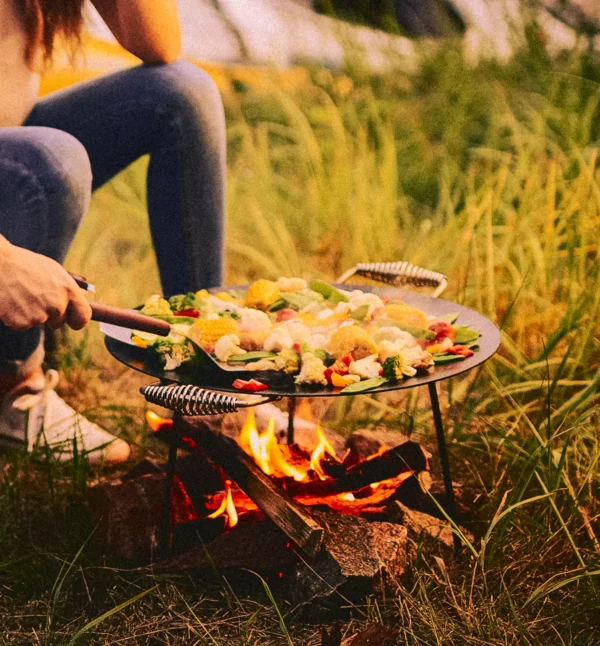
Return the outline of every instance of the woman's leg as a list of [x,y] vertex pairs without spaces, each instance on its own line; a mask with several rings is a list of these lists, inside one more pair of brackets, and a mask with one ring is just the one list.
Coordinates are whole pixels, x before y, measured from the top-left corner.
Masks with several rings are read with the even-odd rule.
[[[0,129],[0,233],[13,244],[50,257],[59,262],[63,261],[80,222],[88,207],[92,180],[89,160],[82,144],[69,134],[56,129],[36,127]],[[42,362],[41,329],[37,328],[24,332],[17,332],[0,324],[0,397],[11,381],[17,380],[39,368]]]
[[170,65],[140,66],[69,88],[45,97],[34,108],[26,124],[50,126],[72,134],[83,144],[91,161],[94,188],[98,188],[142,155],[150,153],[148,177],[148,207],[151,229],[164,293],[168,295],[217,285],[222,282],[224,227],[225,135],[223,108],[218,91],[208,75],[190,63],[178,61]]

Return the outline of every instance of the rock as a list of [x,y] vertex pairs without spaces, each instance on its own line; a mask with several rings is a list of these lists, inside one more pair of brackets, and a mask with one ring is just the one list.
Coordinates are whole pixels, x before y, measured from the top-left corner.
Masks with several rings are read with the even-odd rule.
[[[453,556],[453,532],[448,522],[432,516],[426,513],[411,509],[399,501],[392,501],[388,506],[388,514],[390,521],[397,523],[406,528],[409,541],[409,556],[415,559],[418,547],[435,555]],[[462,533],[472,542],[473,535],[461,526]]]
[[368,457],[375,454],[382,449],[386,449],[393,448],[409,440],[408,436],[400,432],[396,431],[377,429],[373,430],[363,429],[359,429],[353,433],[348,439],[346,443],[346,448],[350,450],[352,456],[356,458],[366,459]]
[[359,517],[311,510],[311,514],[325,530],[324,547],[322,554],[310,565],[302,564],[298,566],[291,593],[300,607],[313,606],[337,597],[337,593],[348,597],[365,595],[382,586],[388,577],[398,577],[405,571],[407,563],[407,529],[401,525],[385,522],[369,522]]
[[143,476],[123,482],[119,480],[113,483],[103,483],[90,488],[88,494],[92,526],[97,528],[94,534],[94,539],[110,552],[128,560],[147,560],[156,549],[158,544],[158,532],[161,516],[161,505],[164,483],[164,474],[155,473]]

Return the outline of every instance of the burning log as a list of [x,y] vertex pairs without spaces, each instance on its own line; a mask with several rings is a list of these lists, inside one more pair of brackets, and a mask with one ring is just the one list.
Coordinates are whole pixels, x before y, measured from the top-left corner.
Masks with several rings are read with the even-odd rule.
[[320,550],[323,538],[323,530],[315,520],[280,489],[255,463],[244,451],[237,442],[204,425],[195,425],[195,418],[180,418],[181,433],[192,439],[201,450],[221,467],[227,474],[285,534],[307,556],[313,558]]
[[291,482],[286,485],[286,490],[293,495],[306,496],[325,496],[330,494],[357,491],[372,484],[395,478],[405,473],[413,473],[427,470],[428,466],[427,456],[419,444],[411,441],[406,442],[370,459],[366,460],[346,469],[344,473],[335,478],[305,482]]

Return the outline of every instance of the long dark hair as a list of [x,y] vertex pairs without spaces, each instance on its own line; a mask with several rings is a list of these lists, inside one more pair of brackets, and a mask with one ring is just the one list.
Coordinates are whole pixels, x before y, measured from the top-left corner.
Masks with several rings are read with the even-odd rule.
[[37,50],[41,50],[44,59],[47,63],[51,58],[55,42],[57,37],[63,37],[72,43],[79,43],[82,20],[82,8],[85,0],[16,0],[22,15],[23,25],[27,35],[26,60],[31,63]]

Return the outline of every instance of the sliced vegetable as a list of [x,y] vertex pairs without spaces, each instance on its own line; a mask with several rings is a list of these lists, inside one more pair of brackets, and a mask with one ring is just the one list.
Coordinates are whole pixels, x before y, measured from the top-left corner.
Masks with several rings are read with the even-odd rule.
[[443,354],[433,354],[432,357],[435,364],[444,364],[464,360],[465,358],[464,356],[453,354],[445,353]]
[[332,285],[322,280],[315,280],[310,283],[310,289],[320,294],[331,302],[336,304],[340,302],[348,302],[348,297]]
[[250,392],[256,392],[269,389],[267,385],[255,379],[247,380],[237,379],[232,383],[233,387],[239,390]]
[[231,355],[228,359],[228,363],[247,363],[257,361],[261,359],[271,359],[279,356],[275,353],[264,351],[253,351],[247,353]]
[[399,323],[393,319],[381,318],[373,322],[379,327],[383,327],[394,326],[409,333],[417,339],[425,341],[434,341],[436,337],[435,333],[430,330],[404,325]]
[[355,383],[345,387],[340,393],[355,393],[364,391],[376,388],[388,382],[389,381],[386,377],[380,376]]
[[474,341],[478,341],[479,337],[479,331],[473,330],[468,326],[455,326],[456,333],[456,337],[454,341],[457,344],[461,344],[465,345]]
[[365,304],[348,313],[348,316],[358,321],[364,321],[368,315],[369,311],[369,305]]
[[472,356],[475,352],[467,346],[456,344],[453,347],[448,349],[448,354],[451,354],[466,357]]
[[440,317],[439,316],[440,320],[453,324],[455,323],[459,316],[459,312],[453,312],[445,314],[444,315]]
[[283,298],[279,298],[279,299],[270,304],[268,308],[268,311],[272,312],[276,312],[280,310],[285,308],[287,305],[287,303]]
[[181,317],[194,318],[198,318],[200,315],[200,311],[196,309],[186,309],[174,313],[174,316],[181,318]]
[[311,297],[307,295],[294,292],[285,293],[281,293],[281,298],[285,303],[285,307],[290,307],[298,311],[299,311],[312,304],[316,299]]

